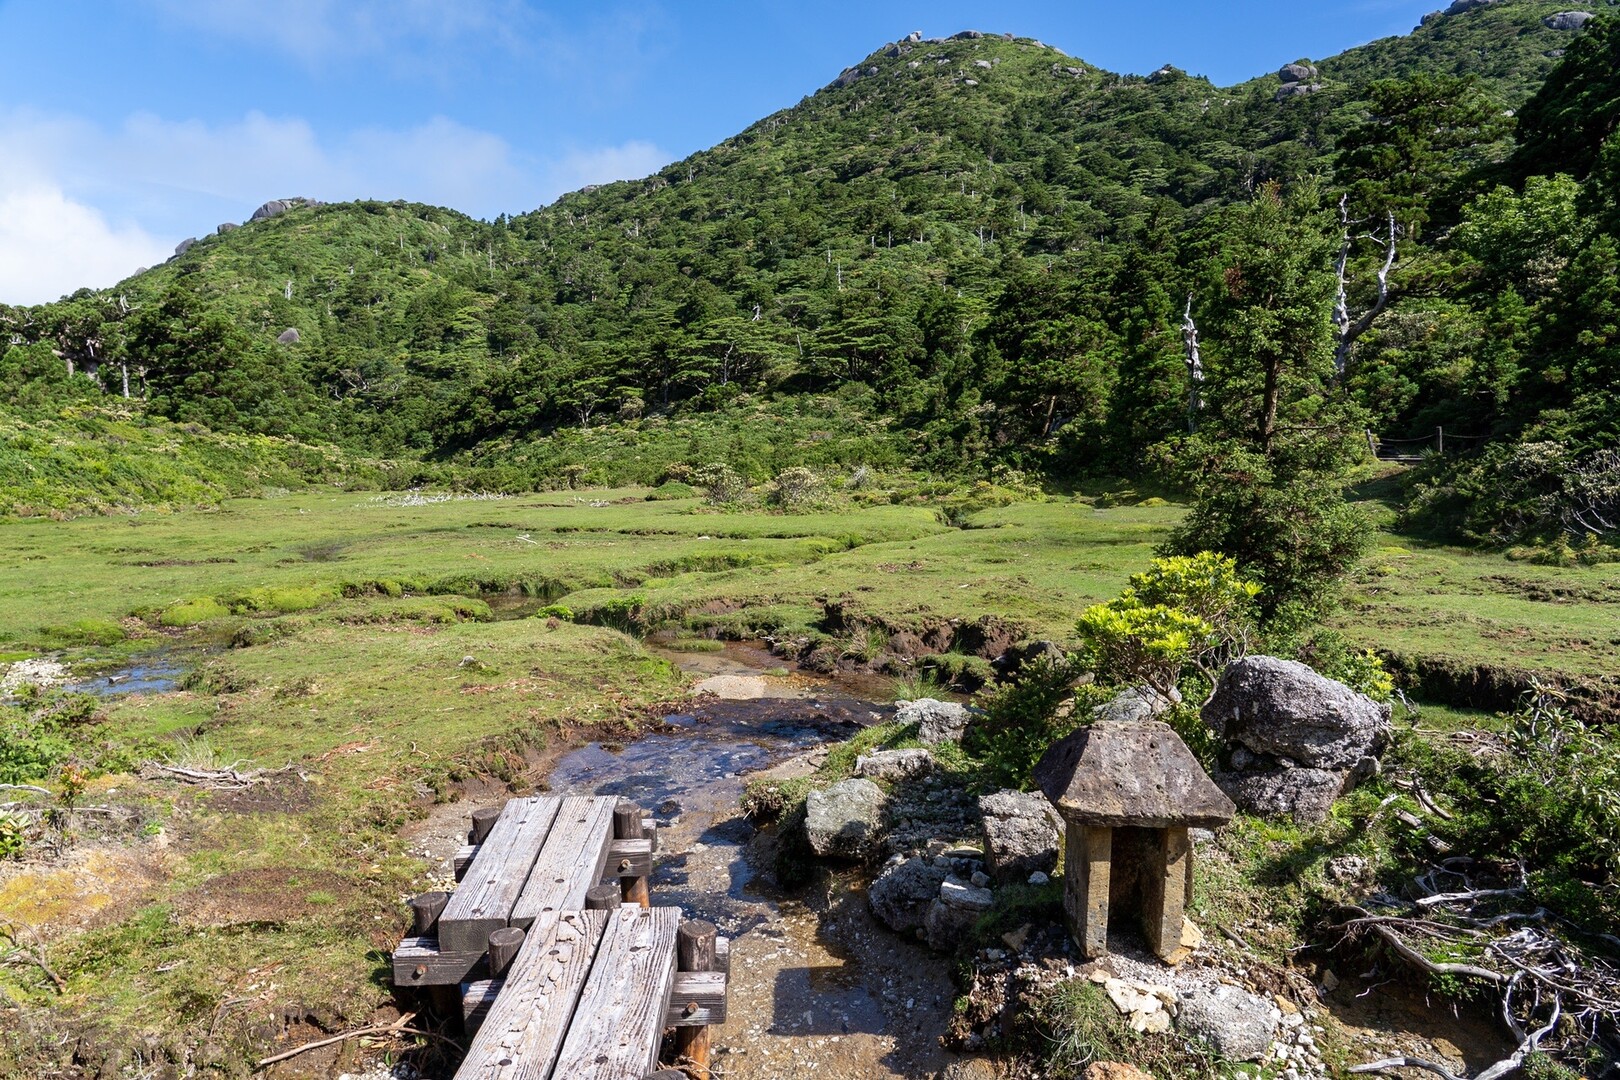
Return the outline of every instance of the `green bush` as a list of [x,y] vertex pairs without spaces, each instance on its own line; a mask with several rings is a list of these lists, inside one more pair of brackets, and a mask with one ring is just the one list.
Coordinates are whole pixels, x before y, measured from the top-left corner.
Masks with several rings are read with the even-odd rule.
[[51,644],[61,647],[72,647],[89,645],[102,646],[117,644],[125,639],[127,635],[119,623],[109,619],[83,618],[65,626],[47,628],[43,635]]
[[29,820],[22,815],[6,811],[0,811],[0,859],[19,857],[26,851]]
[[1047,657],[1025,667],[1014,681],[1001,688],[984,706],[984,715],[975,719],[968,730],[964,748],[982,758],[986,772],[1000,786],[1027,789],[1032,785],[1031,771],[1048,747],[1086,721],[1089,709],[1107,699],[1109,692],[1093,687],[1075,687],[1082,667],[1075,659],[1052,660]]
[[691,485],[678,481],[670,480],[661,484],[648,493],[646,497],[647,501],[662,501],[686,499],[698,497],[699,491]]
[[253,589],[238,595],[231,600],[230,607],[235,614],[287,614],[315,609],[339,598],[339,590],[331,586],[279,587],[266,586]]
[[173,628],[183,628],[193,626],[213,619],[224,618],[231,614],[230,609],[212,597],[204,596],[176,603],[164,609],[158,618],[161,626]]
[[534,617],[544,619],[555,618],[563,621],[572,622],[575,618],[575,612],[564,604],[549,604],[535,612]]
[[48,715],[32,717],[23,715],[21,709],[7,708],[0,718],[0,783],[13,784],[35,783],[47,777],[55,767],[68,758],[72,750],[70,743],[60,732],[56,719]]

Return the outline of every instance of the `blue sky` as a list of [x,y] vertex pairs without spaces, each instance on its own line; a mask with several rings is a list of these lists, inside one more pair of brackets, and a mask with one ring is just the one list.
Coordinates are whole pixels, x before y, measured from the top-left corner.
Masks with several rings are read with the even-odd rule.
[[488,0],[0,0],[0,231],[0,303],[43,302],[83,285],[104,286],[167,256],[180,240],[247,217],[262,200],[281,196],[406,198],[442,204],[482,217],[533,209],[582,184],[645,175],[800,99],[873,50],[916,29],[935,37],[968,28],[1036,37],[1107,69],[1146,73],[1168,62],[1227,84],[1410,28],[1441,0],[1351,0],[1347,2],[1166,0],[972,3],[915,0],[590,3]]

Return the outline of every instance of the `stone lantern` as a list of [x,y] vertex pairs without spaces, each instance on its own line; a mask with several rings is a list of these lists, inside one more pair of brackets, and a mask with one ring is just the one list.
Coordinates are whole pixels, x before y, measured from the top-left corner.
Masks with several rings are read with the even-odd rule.
[[1106,955],[1109,915],[1139,910],[1147,942],[1157,956],[1173,962],[1182,944],[1184,910],[1192,891],[1193,857],[1188,828],[1216,828],[1229,822],[1236,810],[1230,799],[1215,785],[1171,726],[1156,720],[1099,720],[1074,732],[1050,746],[1034,770],[1035,781],[1066,822],[1064,913],[1070,932],[1086,957]]

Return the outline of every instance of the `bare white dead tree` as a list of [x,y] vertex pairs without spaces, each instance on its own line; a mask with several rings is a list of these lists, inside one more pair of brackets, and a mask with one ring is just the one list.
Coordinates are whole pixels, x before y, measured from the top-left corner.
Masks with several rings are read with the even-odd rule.
[[[1336,262],[1337,288],[1334,307],[1336,342],[1334,358],[1336,379],[1342,383],[1354,344],[1372,325],[1376,319],[1387,307],[1390,300],[1390,276],[1397,262],[1400,229],[1392,209],[1388,211],[1384,231],[1358,234],[1354,230],[1365,221],[1354,221],[1349,217],[1348,193],[1341,196],[1338,208],[1341,227],[1341,246]],[[1380,245],[1384,252],[1383,262],[1376,273],[1376,292],[1372,304],[1357,317],[1351,316],[1348,292],[1349,262],[1355,246],[1359,241],[1371,241]]]
[[1182,323],[1182,335],[1185,349],[1189,380],[1188,429],[1192,434],[1197,431],[1198,414],[1202,407],[1202,386],[1204,379],[1197,325],[1192,313],[1193,293],[1189,291]]

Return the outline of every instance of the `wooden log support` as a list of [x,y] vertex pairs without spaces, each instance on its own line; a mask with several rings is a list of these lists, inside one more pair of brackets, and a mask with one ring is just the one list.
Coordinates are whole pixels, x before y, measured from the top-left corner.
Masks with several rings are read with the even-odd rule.
[[463,1028],[467,1035],[476,1035],[492,1008],[505,984],[506,979],[484,979],[460,984]]
[[[717,929],[712,923],[701,920],[682,921],[677,934],[676,951],[678,972],[691,976],[714,973],[717,966]],[[711,1042],[709,1025],[696,1025],[677,1027],[675,1045],[680,1061],[690,1072],[694,1080],[710,1080]],[[683,1014],[695,1015],[700,1007],[695,995],[690,1001],[671,1000]],[[725,978],[722,974],[719,986],[720,997],[723,1004],[725,989]]]
[[450,894],[444,891],[431,891],[412,898],[406,902],[412,913],[412,935],[418,937],[428,937],[435,936],[439,917],[449,900]]
[[503,807],[488,807],[475,810],[471,816],[471,827],[469,833],[469,844],[476,846],[482,844],[486,839],[501,815]]
[[679,1069],[670,1068],[672,1069],[661,1069],[656,1072],[647,1074],[642,1080],[689,1080],[688,1074]]
[[597,885],[591,888],[586,894],[585,905],[585,910],[612,910],[621,906],[622,900],[621,887],[617,883]]
[[469,844],[460,847],[452,858],[452,867],[455,879],[459,883],[464,879],[467,871],[476,856],[480,845]]
[[614,865],[620,877],[624,902],[650,908],[649,880],[652,848],[645,835],[645,821],[641,807],[627,801],[621,801],[615,808],[613,818],[613,835],[616,842],[640,841],[646,844],[646,871],[638,874],[636,857],[642,853],[638,850],[632,854],[628,849],[618,854]]
[[504,927],[490,932],[487,952],[490,977],[495,978],[502,977],[520,949],[525,937],[525,931],[516,927]]

